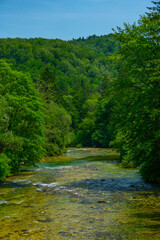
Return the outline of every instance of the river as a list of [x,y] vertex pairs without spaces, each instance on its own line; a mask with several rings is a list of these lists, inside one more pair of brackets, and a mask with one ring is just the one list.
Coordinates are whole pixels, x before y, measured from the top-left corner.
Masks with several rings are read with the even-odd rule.
[[92,149],[76,150],[69,149],[63,156],[55,158],[48,158],[41,162],[37,167],[26,169],[13,176],[8,177],[6,181],[0,184],[0,239],[23,240],[66,240],[98,240],[102,239],[127,240],[156,240],[160,239],[160,189],[156,186],[144,183],[140,177],[137,169],[123,169],[117,161],[118,155],[112,151]]

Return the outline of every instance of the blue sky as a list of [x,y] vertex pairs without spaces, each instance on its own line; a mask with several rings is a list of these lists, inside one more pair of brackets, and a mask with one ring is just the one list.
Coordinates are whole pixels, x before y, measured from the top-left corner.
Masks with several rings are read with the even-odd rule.
[[57,38],[65,40],[71,40],[72,38],[85,37],[95,34],[98,36],[111,33],[113,28],[117,26],[123,26],[123,22],[132,23],[138,20],[139,16],[143,14],[147,11],[146,7],[152,5],[150,0],[0,0],[0,38],[15,37],[29,38],[36,37],[51,38],[53,39]]

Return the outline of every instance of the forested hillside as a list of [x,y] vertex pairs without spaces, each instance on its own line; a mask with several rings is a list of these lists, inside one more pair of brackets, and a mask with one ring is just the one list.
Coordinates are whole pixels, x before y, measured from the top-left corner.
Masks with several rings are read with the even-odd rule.
[[125,24],[123,29],[119,28],[112,34],[99,37],[95,35],[91,36],[86,39],[82,38],[70,41],[52,40],[39,38],[31,39],[0,39],[0,99],[1,103],[0,110],[0,179],[4,178],[11,171],[17,171],[21,164],[34,164],[40,160],[41,156],[61,154],[68,146],[101,147],[105,148],[113,146],[119,149],[124,166],[141,166],[141,173],[145,180],[160,182],[159,174],[160,170],[159,121],[159,98],[160,94],[159,77],[160,70],[159,66],[160,52],[159,37],[160,13],[160,2],[154,2],[154,8],[149,8],[149,12],[140,17],[138,24],[129,25]]
[[76,40],[72,39],[74,40],[70,41],[76,45],[79,45],[85,48],[87,48],[97,53],[100,53],[106,56],[112,56],[115,51],[116,50],[120,48],[120,44],[119,41],[115,41],[115,39],[114,34],[108,34],[110,35],[98,36],[94,35],[89,37],[85,39],[86,38],[80,38]]
[[[6,175],[9,170],[16,171],[21,163],[26,164],[35,164],[40,157],[38,149],[33,149],[37,155],[37,158],[25,155],[25,148],[24,144],[23,133],[27,134],[34,142],[37,138],[41,138],[39,134],[31,136],[28,127],[32,122],[36,125],[37,118],[41,119],[42,128],[39,126],[42,135],[44,135],[35,148],[43,149],[42,155],[54,155],[61,154],[68,145],[77,146],[96,146],[96,141],[92,141],[92,135],[95,129],[95,114],[99,104],[99,100],[107,85],[107,80],[117,73],[113,68],[112,64],[112,60],[108,59],[103,52],[108,52],[108,55],[112,55],[114,50],[118,49],[119,45],[118,41],[109,35],[104,37],[90,37],[91,41],[86,39],[86,44],[81,44],[79,39],[68,42],[60,40],[49,40],[40,38],[34,39],[0,39],[0,58],[2,59],[0,71],[1,77],[1,82],[2,108],[1,106],[2,121],[7,115],[7,121],[13,121],[15,124],[7,123],[1,130],[1,137],[0,141],[1,149],[1,169],[9,169],[2,175]],[[16,76],[21,75],[21,79],[32,79],[32,85],[39,94],[38,98],[41,103],[41,112],[40,117],[36,114],[36,118],[28,120],[26,113],[23,117],[19,108],[26,110],[27,105],[24,100],[27,90]],[[14,114],[9,112],[6,108],[13,105],[16,100],[21,106],[17,107],[13,106],[13,111],[18,111],[19,115]],[[16,95],[17,99],[8,100],[8,96],[5,92],[7,88],[10,95]],[[97,43],[102,38],[100,51],[96,50]],[[25,156],[25,160],[17,156],[13,161],[13,157],[16,152],[21,156]],[[107,148],[108,144],[102,144],[97,143],[97,146],[103,146]],[[16,84],[14,93],[12,94],[14,82]],[[21,87],[25,89],[19,94],[18,92]],[[10,136],[6,138],[4,143],[4,136]],[[32,99],[28,96],[33,105]],[[26,121],[31,121],[27,125]],[[14,149],[14,154],[10,151]],[[10,160],[12,164],[7,164]],[[5,75],[5,80],[2,76]],[[24,123],[18,123],[19,121]]]

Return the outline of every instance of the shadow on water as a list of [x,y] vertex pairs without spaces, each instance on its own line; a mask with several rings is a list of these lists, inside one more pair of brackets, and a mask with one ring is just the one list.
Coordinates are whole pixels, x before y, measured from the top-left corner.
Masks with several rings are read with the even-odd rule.
[[[147,218],[147,219],[151,219],[156,221],[160,221],[160,212],[154,212],[150,213],[139,213],[133,214],[130,216],[142,219]],[[160,224],[157,225],[160,227]]]
[[155,231],[155,229],[160,229],[160,224],[150,225],[146,224],[148,225],[143,226],[143,224],[141,227],[149,229]]
[[32,185],[31,182],[24,182],[12,181],[8,181],[3,183],[2,184],[1,182],[0,187],[9,188],[18,188],[27,187]]
[[119,177],[115,178],[109,178],[91,179],[87,179],[75,182],[71,182],[70,184],[64,186],[67,188],[83,188],[94,191],[107,191],[111,192],[122,191],[126,192],[141,191],[146,191],[144,190],[151,191],[149,190],[153,191],[153,189],[158,190],[160,190],[160,188],[149,184],[144,183],[140,178],[126,177]]
[[150,213],[135,213],[130,215],[131,218],[139,219],[140,221],[139,227],[145,229],[149,229],[149,230],[154,232],[155,231],[159,231],[160,229],[160,213],[158,212],[154,212]]

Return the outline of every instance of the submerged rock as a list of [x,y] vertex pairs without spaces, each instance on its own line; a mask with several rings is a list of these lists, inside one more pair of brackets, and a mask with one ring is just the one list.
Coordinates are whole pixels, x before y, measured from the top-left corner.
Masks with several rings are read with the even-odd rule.
[[40,219],[39,219],[36,221],[43,223],[49,223],[54,221],[50,218],[47,218],[42,220]]
[[106,201],[104,200],[98,200],[97,203],[106,203]]

